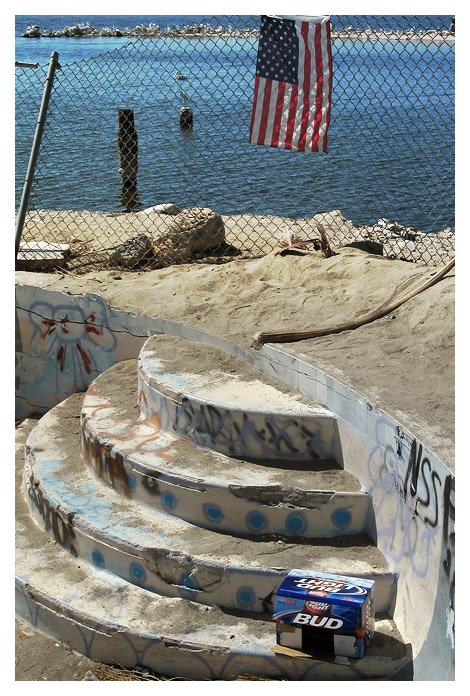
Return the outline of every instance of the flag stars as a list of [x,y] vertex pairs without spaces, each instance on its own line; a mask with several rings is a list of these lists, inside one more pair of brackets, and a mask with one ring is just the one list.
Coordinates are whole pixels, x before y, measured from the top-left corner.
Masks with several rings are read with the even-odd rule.
[[279,80],[294,84],[298,83],[299,40],[294,19],[293,21],[262,16],[256,74],[261,77]]

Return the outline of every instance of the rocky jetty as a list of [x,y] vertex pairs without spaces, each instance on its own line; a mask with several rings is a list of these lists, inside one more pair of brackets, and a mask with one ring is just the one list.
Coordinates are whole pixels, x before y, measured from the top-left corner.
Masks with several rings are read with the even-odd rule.
[[[235,28],[230,24],[226,27],[221,26],[215,27],[208,23],[195,23],[163,27],[152,23],[147,26],[142,24],[132,28],[119,29],[114,26],[100,29],[95,28],[88,23],[78,23],[59,30],[55,29],[43,30],[37,25],[27,27],[26,31],[22,34],[22,38],[101,38],[124,37],[161,38],[192,37],[196,38],[217,37],[250,37],[257,38],[260,30],[253,28]],[[358,30],[349,27],[341,30],[332,29],[331,35],[333,39],[352,39],[366,41],[380,40],[449,41],[455,41],[455,33],[451,30],[436,29],[419,31],[412,28],[408,30],[374,30],[370,29]]]
[[375,225],[363,228],[363,238],[382,245],[382,254],[388,258],[409,261],[431,263],[436,261],[440,263],[449,261],[455,257],[455,234],[450,227],[436,233],[425,233],[386,219],[379,219]]
[[450,227],[437,232],[424,233],[410,226],[403,225],[397,222],[382,218],[370,225],[362,225],[345,218],[339,209],[323,213],[319,213],[309,219],[300,219],[292,222],[289,226],[291,241],[299,242],[314,238],[317,234],[317,225],[321,224],[324,228],[331,246],[335,249],[349,246],[359,248],[374,254],[381,255],[391,259],[395,259],[438,266],[448,262],[455,257],[455,233]]
[[215,27],[209,24],[193,22],[189,25],[161,27],[151,22],[148,26],[138,25],[134,28],[119,29],[114,26],[97,29],[89,24],[78,24],[65,27],[61,30],[51,29],[47,31],[41,31],[38,25],[29,26],[22,35],[23,38],[38,38],[42,37],[57,38],[74,38],[133,37],[153,38],[196,37],[218,36],[231,37],[257,37],[260,32],[256,29],[235,29],[230,24],[226,27],[219,26]]

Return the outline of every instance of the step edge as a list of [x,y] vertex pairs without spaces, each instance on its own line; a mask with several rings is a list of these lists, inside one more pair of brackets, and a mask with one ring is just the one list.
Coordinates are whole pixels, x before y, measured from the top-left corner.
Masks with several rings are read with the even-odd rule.
[[[248,485],[238,484],[224,484],[215,480],[195,478],[190,476],[180,477],[177,474],[167,473],[161,469],[153,468],[143,463],[134,455],[122,452],[119,448],[118,443],[112,444],[114,441],[112,437],[106,438],[99,434],[90,425],[90,419],[87,418],[83,427],[87,429],[88,435],[98,442],[102,447],[106,447],[111,453],[116,452],[124,456],[133,470],[137,471],[143,475],[152,476],[158,475],[159,480],[163,480],[183,487],[196,488],[200,484],[201,486],[208,485],[212,488],[219,488],[225,490],[238,487],[242,488]],[[264,489],[272,488],[275,491],[297,492],[317,494],[330,494],[330,496],[349,497],[355,497],[369,499],[369,495],[364,487],[358,491],[339,491],[332,489],[304,489],[293,486],[288,488],[282,488],[280,484],[254,484],[249,487]],[[232,462],[237,460],[219,452],[220,456],[226,457],[228,461]],[[162,462],[164,461],[156,453],[155,458]],[[269,464],[266,464],[266,468],[269,469]],[[196,448],[200,450],[203,448]],[[175,437],[176,440],[180,439]]]
[[[73,515],[73,524],[85,534],[91,538],[95,538],[99,535],[112,541],[123,551],[132,548],[147,552],[153,555],[159,551],[165,552],[182,557],[188,555],[176,549],[168,549],[164,547],[139,545],[131,546],[130,542],[126,542],[121,538],[96,527],[87,521],[82,515],[78,514],[62,501],[58,501],[54,495],[50,492],[41,479],[34,476],[34,468],[29,459],[25,462],[25,484],[30,486],[30,480],[26,482],[27,473],[32,472],[35,487],[41,486],[45,495],[52,501],[57,512],[59,512],[66,518]],[[266,573],[270,571],[260,566],[231,564],[223,568],[234,570],[242,570],[248,568],[252,572]],[[379,577],[396,576],[393,571],[371,573],[370,577]],[[208,564],[203,557],[199,558],[191,555],[192,560],[199,562],[203,565],[209,565],[215,568],[220,566],[216,564]],[[168,513],[158,510],[152,511],[150,515],[165,517]],[[121,500],[120,495],[109,488],[111,494]],[[125,500],[130,505],[141,508],[132,501]],[[246,540],[258,543],[256,539],[252,539],[247,536]],[[100,482],[90,476],[98,487]],[[30,499],[25,488],[25,495],[28,501]],[[183,523],[198,528],[197,526],[183,521]],[[149,514],[149,510],[144,510],[144,515]],[[371,542],[370,547],[376,547]],[[203,530],[211,532],[214,530]]]
[[[174,648],[192,653],[196,650],[197,654],[205,653],[213,657],[214,653],[222,657],[231,657],[242,656],[254,663],[256,659],[267,659],[266,668],[279,658],[275,651],[249,649],[224,645],[201,645],[194,642],[177,640],[172,637],[166,637],[162,634],[137,631],[133,628],[122,623],[100,621],[93,626],[93,617],[76,609],[70,610],[64,603],[49,595],[33,583],[25,581],[21,576],[15,575],[15,610],[19,619],[27,623],[27,619],[18,612],[18,595],[22,597],[26,596],[26,591],[29,587],[28,605],[32,600],[37,607],[54,614],[64,621],[72,624],[78,628],[85,650],[79,648],[75,645],[70,645],[71,638],[63,643],[92,659],[94,639],[90,642],[84,639],[83,630],[99,634],[112,640],[117,634],[133,636],[163,647],[165,651]],[[388,677],[393,676],[413,659],[411,646],[400,637],[406,652],[403,656],[366,656],[360,659],[348,658],[349,664],[330,662],[313,657],[308,659],[308,664],[331,665],[333,670],[343,673],[348,672],[350,666],[356,673],[361,664],[372,669],[377,665],[374,672],[385,672]],[[64,641],[63,637],[51,632],[42,631],[36,625],[31,628],[60,641]],[[293,665],[294,658],[282,655],[279,660],[286,665]],[[137,650],[130,660],[136,664],[124,665],[129,667],[137,665]],[[395,625],[392,618],[387,618],[382,621]],[[36,613],[36,624],[39,623],[39,608]],[[226,668],[222,664],[222,672],[218,673],[220,678]],[[380,670],[385,665],[387,670]],[[175,676],[182,675],[169,672]],[[275,645],[273,630],[273,646]],[[214,673],[213,678],[217,678]]]
[[[254,565],[233,563],[225,564],[221,559],[217,562],[212,561],[205,555],[200,556],[165,547],[150,547],[140,544],[134,544],[105,530],[94,527],[81,517],[74,515],[73,520],[74,535],[79,537],[79,544],[86,546],[90,541],[92,547],[108,547],[123,560],[127,560],[125,575],[115,573],[126,581],[132,581],[128,574],[132,565],[131,560],[152,573],[156,572],[155,578],[148,587],[143,588],[161,595],[178,596],[187,596],[202,604],[220,604],[227,607],[238,606],[235,596],[236,587],[246,578],[245,583],[251,578],[251,583],[260,583],[264,590],[258,589],[259,597],[255,594],[256,606],[262,606],[269,599],[271,586],[278,586],[289,570],[285,564],[268,568]],[[390,570],[358,572],[345,570],[343,565],[328,571],[346,575],[351,575],[373,579],[376,584],[376,605],[380,611],[389,611],[396,589],[396,577]],[[201,573],[213,571],[218,579],[214,590],[204,585],[188,588],[183,582],[188,573],[188,565]],[[168,578],[160,577],[158,569],[154,571],[152,566],[148,566],[149,559],[159,558],[171,560],[172,570]],[[66,527],[64,520],[70,519],[68,510],[59,504],[54,508]],[[48,530],[42,517],[38,520],[35,514],[35,521],[51,538],[55,538],[52,528]],[[82,552],[79,557],[91,564],[91,558]],[[33,515],[32,503],[26,490],[27,500]],[[219,584],[222,594],[218,600],[214,599],[219,591]],[[64,547],[71,553],[73,549]],[[137,579],[133,584],[140,585]],[[154,587],[155,580],[159,589]],[[233,584],[237,577],[238,581]]]
[[[248,413],[261,414],[269,416],[285,416],[292,417],[296,414],[290,412],[276,411],[269,411],[262,408],[255,408],[248,406],[237,406],[236,404],[220,401],[214,398],[209,399],[201,397],[190,391],[173,389],[173,388],[162,385],[155,376],[150,373],[145,367],[143,362],[139,357],[138,364],[138,378],[142,379],[147,385],[164,398],[169,400],[176,404],[180,404],[182,399],[187,399],[193,402],[203,405],[212,405],[236,412],[240,411]],[[315,405],[310,412],[300,413],[296,417],[303,418],[325,418],[336,419],[336,414],[322,404],[315,402],[311,402]],[[299,396],[304,396],[299,392]]]

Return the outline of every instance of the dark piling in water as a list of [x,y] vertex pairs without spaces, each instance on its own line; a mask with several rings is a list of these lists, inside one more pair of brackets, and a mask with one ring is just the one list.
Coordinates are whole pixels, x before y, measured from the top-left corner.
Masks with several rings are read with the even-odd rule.
[[192,109],[186,106],[183,106],[180,111],[179,118],[180,129],[185,131],[193,129],[193,114]]
[[122,179],[122,189],[121,200],[128,210],[134,210],[138,203],[137,196],[138,147],[138,141],[137,132],[134,123],[134,114],[132,109],[128,108],[118,109],[118,148],[120,165],[119,169]]

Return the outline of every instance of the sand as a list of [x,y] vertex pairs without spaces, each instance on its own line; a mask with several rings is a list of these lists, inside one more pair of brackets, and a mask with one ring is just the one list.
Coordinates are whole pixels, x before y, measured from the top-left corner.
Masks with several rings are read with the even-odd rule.
[[[271,330],[304,330],[329,326],[355,318],[382,307],[392,299],[419,286],[435,274],[436,268],[372,255],[360,250],[345,247],[328,259],[319,252],[299,256],[270,254],[258,259],[236,259],[224,264],[185,264],[150,271],[128,272],[114,269],[80,275],[16,272],[17,280],[75,294],[98,292],[110,305],[135,312],[178,322],[248,347],[257,332]],[[367,398],[371,403],[387,412],[407,428],[451,468],[454,464],[454,292],[454,268],[446,277],[387,316],[361,328],[315,339],[284,345],[284,349],[297,355],[306,355],[311,362]]]
[[[204,263],[229,261],[234,258],[249,259],[264,256],[294,242],[309,241],[303,251],[314,251],[315,245],[311,242],[319,236],[318,224],[322,225],[331,248],[338,252],[345,248],[357,248],[389,258],[437,266],[443,265],[455,257],[455,233],[449,228],[427,234],[382,218],[372,225],[361,225],[344,217],[339,209],[318,213],[310,218],[295,219],[272,215],[221,215],[226,241],[212,250],[194,250],[192,258]],[[150,208],[139,212],[118,213],[65,210],[56,211],[34,210],[27,214],[22,234],[22,242],[39,244],[64,243],[70,247],[70,255],[67,260],[67,269],[76,274],[97,270],[124,267],[113,257],[122,244],[143,235],[152,239],[157,253],[155,258],[146,260],[146,270],[169,265],[174,262],[175,253],[165,256],[168,231],[174,220],[174,215],[161,213]],[[43,254],[41,262],[18,260],[17,267],[22,270],[51,270],[51,261],[45,265]],[[185,249],[181,260],[187,259],[189,250]],[[162,235],[166,240],[162,245]]]

